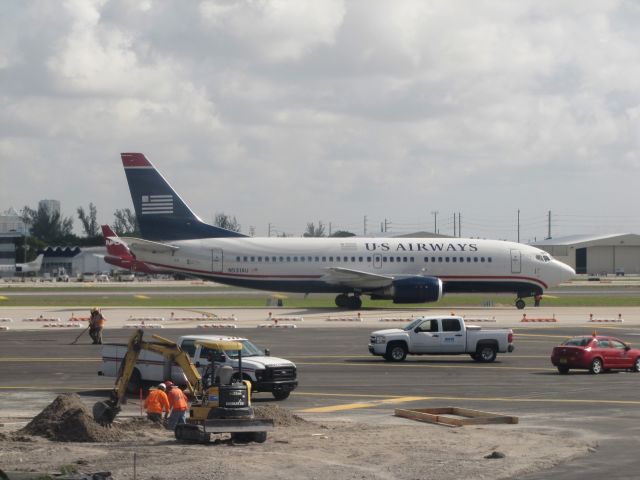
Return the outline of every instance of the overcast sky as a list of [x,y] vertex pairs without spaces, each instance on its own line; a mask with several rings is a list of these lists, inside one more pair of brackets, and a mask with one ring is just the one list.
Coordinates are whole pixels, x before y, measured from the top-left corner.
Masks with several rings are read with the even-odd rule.
[[552,236],[583,233],[640,232],[640,2],[604,0],[546,1],[367,0],[215,1],[49,1],[3,0],[0,4],[0,210],[33,206],[42,198],[60,199],[65,216],[73,216],[79,233],[76,207],[95,203],[100,222],[112,223],[114,209],[132,207],[119,152],[144,152],[201,218],[209,222],[217,211],[236,216],[246,234],[253,225],[257,236],[265,236],[270,222],[274,231],[300,235],[311,220],[362,234],[366,215],[369,234],[380,231],[380,222],[388,218],[390,234],[434,229],[434,211],[440,233],[453,233],[453,212],[462,213],[462,235],[516,240],[518,208],[520,212],[522,242],[547,236],[547,211],[552,210]]

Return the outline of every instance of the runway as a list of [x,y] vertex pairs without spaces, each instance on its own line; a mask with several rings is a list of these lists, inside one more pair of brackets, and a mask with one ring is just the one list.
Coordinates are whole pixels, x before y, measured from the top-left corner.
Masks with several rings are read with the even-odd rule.
[[[566,479],[583,478],[585,469],[601,477],[628,478],[634,476],[640,464],[631,453],[640,446],[636,424],[640,424],[639,374],[625,372],[604,374],[596,376],[580,372],[561,377],[551,365],[548,358],[551,348],[567,336],[590,333],[591,326],[541,326],[534,328],[515,327],[515,353],[500,355],[494,364],[477,364],[467,356],[411,357],[405,363],[391,364],[367,354],[368,329],[360,327],[328,328],[324,327],[277,330],[258,329],[222,330],[249,337],[256,344],[270,348],[272,355],[290,359],[298,365],[300,387],[282,405],[312,417],[352,419],[377,423],[391,417],[394,408],[403,407],[458,406],[518,415],[521,423],[515,428],[540,429],[553,434],[601,437],[601,450],[579,460],[579,471],[569,465],[557,467],[553,474],[554,478]],[[70,345],[78,331],[4,331],[0,336],[0,396],[3,405],[1,418],[34,415],[60,392],[75,391],[91,400],[102,398],[113,385],[113,379],[96,376],[100,366],[100,347],[88,344],[88,338],[81,338],[77,345]],[[638,325],[620,325],[611,330],[611,334],[633,343],[640,333]],[[124,329],[110,329],[105,332],[106,342],[125,342],[133,331]],[[162,336],[174,339],[183,334],[193,334],[193,329],[163,329]],[[273,401],[268,394],[256,394],[255,402]],[[531,479],[549,478],[551,471],[542,475],[525,477]],[[128,407],[135,412],[138,407],[134,399]],[[626,447],[618,448],[622,441]]]

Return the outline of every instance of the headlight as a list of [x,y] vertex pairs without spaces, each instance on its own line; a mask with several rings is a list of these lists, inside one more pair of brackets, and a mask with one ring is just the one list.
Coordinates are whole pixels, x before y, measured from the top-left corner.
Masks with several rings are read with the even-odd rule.
[[380,344],[386,343],[386,337],[382,336],[376,336],[374,337],[373,338],[373,343]]

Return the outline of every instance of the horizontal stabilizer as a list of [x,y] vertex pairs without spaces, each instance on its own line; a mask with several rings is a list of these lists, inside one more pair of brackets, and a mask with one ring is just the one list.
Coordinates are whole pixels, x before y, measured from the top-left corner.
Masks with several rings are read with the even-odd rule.
[[119,240],[125,243],[134,254],[139,251],[151,253],[164,253],[169,254],[179,250],[179,247],[173,245],[130,237],[120,237]]

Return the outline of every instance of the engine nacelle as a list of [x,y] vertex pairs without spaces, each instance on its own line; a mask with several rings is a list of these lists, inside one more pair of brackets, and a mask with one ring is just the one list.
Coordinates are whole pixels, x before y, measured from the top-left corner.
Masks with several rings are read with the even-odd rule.
[[441,299],[443,295],[443,285],[441,279],[434,277],[430,277],[417,276],[394,280],[391,286],[375,293],[371,295],[371,299],[392,299],[394,303],[402,304],[405,303],[416,303],[435,302]]

